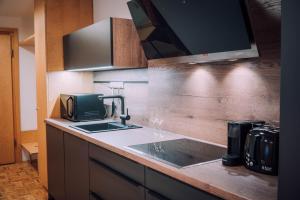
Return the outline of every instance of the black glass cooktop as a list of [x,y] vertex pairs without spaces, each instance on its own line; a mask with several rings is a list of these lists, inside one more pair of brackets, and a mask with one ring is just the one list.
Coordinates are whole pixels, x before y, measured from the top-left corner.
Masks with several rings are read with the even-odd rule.
[[219,159],[226,153],[226,149],[222,147],[217,146],[189,139],[179,139],[173,140],[151,143],[136,145],[129,146],[130,149],[149,157],[160,161],[178,168],[187,167],[185,166],[193,165],[214,160]]

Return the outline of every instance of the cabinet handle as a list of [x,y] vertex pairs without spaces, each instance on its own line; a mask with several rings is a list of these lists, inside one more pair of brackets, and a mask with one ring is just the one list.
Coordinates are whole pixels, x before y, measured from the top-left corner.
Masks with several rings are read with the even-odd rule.
[[98,165],[99,165],[107,170],[108,170],[112,173],[118,176],[119,176],[127,181],[131,184],[135,186],[136,187],[141,187],[141,185],[137,182],[131,179],[125,175],[117,171],[102,163],[97,160],[96,160],[92,158],[90,158],[91,161]]
[[99,200],[103,200],[103,198],[102,198],[97,194],[96,193],[91,191],[90,193],[95,199]]

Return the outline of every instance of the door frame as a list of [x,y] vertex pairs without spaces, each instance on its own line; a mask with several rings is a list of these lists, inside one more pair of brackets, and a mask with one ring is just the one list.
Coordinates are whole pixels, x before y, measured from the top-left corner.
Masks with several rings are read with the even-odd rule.
[[20,83],[19,56],[19,48],[18,29],[16,28],[0,28],[0,33],[5,34],[9,34],[11,37],[12,44],[11,46],[13,51],[12,62],[12,73],[13,101],[13,118],[14,138],[15,163],[16,162],[20,162],[22,161],[21,148],[21,143],[20,112]]

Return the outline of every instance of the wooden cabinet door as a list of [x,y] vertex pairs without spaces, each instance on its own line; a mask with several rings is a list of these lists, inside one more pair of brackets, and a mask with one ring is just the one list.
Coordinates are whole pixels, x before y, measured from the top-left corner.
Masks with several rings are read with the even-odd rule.
[[46,135],[47,137],[47,155],[48,177],[48,190],[49,196],[56,200],[65,200],[65,179],[64,152],[64,142],[63,133],[62,131],[51,126],[47,125]]
[[88,149],[88,142],[84,141],[77,137],[70,135],[72,134],[64,133],[65,156],[65,177],[66,199],[69,200],[89,200],[89,182]]
[[13,120],[14,122],[13,113],[13,97],[12,90],[13,92],[12,83],[12,67],[11,54],[12,50],[11,45],[11,36],[7,34],[0,34],[0,89],[1,93],[0,104],[0,112],[1,110],[0,117],[0,164],[7,164],[15,162],[14,149],[14,133]]
[[116,18],[112,18],[112,36],[113,36],[112,40],[113,48],[112,46],[113,58],[113,65],[118,67],[129,68],[134,68],[147,67],[148,65],[138,34],[132,20],[126,19]]

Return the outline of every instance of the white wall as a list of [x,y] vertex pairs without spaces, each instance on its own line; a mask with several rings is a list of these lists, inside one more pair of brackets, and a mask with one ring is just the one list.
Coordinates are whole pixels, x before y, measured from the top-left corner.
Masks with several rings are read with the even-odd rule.
[[109,17],[113,17],[126,18],[131,19],[131,16],[129,10],[127,6],[127,1],[129,0],[95,0],[93,1],[94,5],[94,22],[96,22]]
[[21,40],[33,34],[34,32],[34,19],[33,15],[31,16],[29,16],[20,18],[21,20],[20,31],[19,35],[20,33],[20,40]]
[[[36,130],[37,126],[36,105],[36,79],[35,66],[34,49],[31,47],[25,47],[27,48],[19,47],[20,71],[20,95],[21,103],[20,101],[21,107],[21,131]],[[24,18],[16,17],[12,17],[0,16],[0,27],[7,28],[18,28],[19,32],[19,39],[21,40],[32,34],[34,31],[33,21],[33,17],[22,17]]]
[[36,130],[37,128],[37,122],[36,99],[36,70],[35,66],[34,47],[28,47],[24,48],[20,48],[20,85],[21,107],[21,131]]
[[22,20],[20,19],[22,18],[14,17],[0,16],[0,27],[5,28],[17,28],[21,27]]
[[[34,47],[20,47],[20,83],[21,105],[21,131],[36,130],[37,128],[37,115],[36,106],[37,108],[36,99],[36,69],[35,62]],[[24,17],[21,19],[20,36],[21,40],[33,34],[34,32],[34,20],[32,15],[28,17]]]

